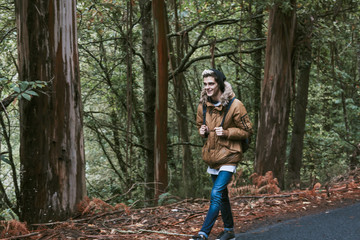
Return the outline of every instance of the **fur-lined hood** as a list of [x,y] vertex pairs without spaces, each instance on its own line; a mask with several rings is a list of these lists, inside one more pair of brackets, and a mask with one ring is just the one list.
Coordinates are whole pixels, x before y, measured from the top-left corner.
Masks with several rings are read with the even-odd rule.
[[[225,89],[220,98],[221,105],[225,106],[228,105],[229,101],[234,97],[235,97],[235,93],[233,91],[230,83],[226,81],[224,82],[225,88]],[[201,92],[200,102],[201,104],[205,104],[208,102],[208,98],[205,89],[203,88]]]

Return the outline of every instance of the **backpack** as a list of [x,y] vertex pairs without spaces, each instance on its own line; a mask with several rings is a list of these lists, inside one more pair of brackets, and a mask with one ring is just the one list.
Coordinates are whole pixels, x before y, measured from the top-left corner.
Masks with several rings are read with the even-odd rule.
[[[243,153],[245,153],[249,148],[250,142],[251,144],[251,140],[250,138],[246,138],[241,140],[240,141],[242,148]],[[220,127],[222,127],[224,123],[226,115],[229,110],[231,105],[235,99],[235,97],[231,99],[227,106],[225,111],[224,116],[220,125]],[[206,115],[207,105],[205,104],[203,104],[203,124],[206,125]]]

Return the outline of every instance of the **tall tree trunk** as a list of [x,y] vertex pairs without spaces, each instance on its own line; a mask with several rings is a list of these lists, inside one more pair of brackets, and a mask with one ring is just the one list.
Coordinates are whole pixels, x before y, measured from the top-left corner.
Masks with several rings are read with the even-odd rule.
[[[274,175],[279,181],[281,187],[283,187],[284,181],[284,168],[286,156],[286,147],[289,117],[291,83],[293,78],[292,65],[293,42],[295,25],[295,10],[284,13],[286,12],[276,4],[270,11],[267,43],[265,59],[265,65],[264,78],[261,96],[262,96],[261,103],[258,128],[256,148],[255,171],[259,174],[264,174],[268,171],[273,171]],[[294,9],[296,1],[292,0],[291,3]]]
[[22,99],[20,103],[20,156],[22,173],[21,180],[21,220],[31,223],[54,221],[69,218],[76,210],[77,204],[86,196],[85,181],[85,167],[82,122],[82,105],[81,101],[76,22],[76,1],[70,0],[31,0],[27,1],[15,0],[18,35],[19,78],[23,81],[34,81],[38,80],[47,82],[46,93],[27,101]]
[[[146,181],[148,185],[154,181],[154,138],[155,116],[155,108],[156,86],[156,79],[154,47],[154,40],[152,24],[152,2],[147,0],[140,0],[140,1],[142,36],[142,40],[143,68],[144,101],[144,145],[146,149],[146,153],[145,157],[146,161]],[[154,193],[151,187],[147,186],[145,189],[145,199],[151,199],[154,197]]]
[[358,31],[355,31],[355,35],[357,40],[356,39],[357,53],[357,72],[358,80],[360,83],[360,35]]
[[187,114],[187,105],[186,100],[184,94],[184,83],[185,79],[183,74],[181,72],[175,81],[179,81],[175,85],[176,89],[175,91],[176,97],[177,115],[180,137],[182,144],[183,142],[182,149],[182,175],[184,186],[185,193],[185,197],[192,197],[195,192],[192,188],[193,184],[192,185],[192,181],[196,180],[192,177],[192,165],[193,167],[192,158],[192,154],[190,146],[188,143],[190,142]]
[[[191,189],[192,185],[191,182],[193,178],[191,177],[192,155],[191,149],[189,143],[190,141],[188,129],[187,108],[187,103],[185,97],[185,77],[183,73],[173,76],[174,85],[176,109],[176,115],[178,123],[178,129],[180,137],[182,144],[182,181],[185,197],[191,196],[191,194],[196,193]],[[171,72],[178,67],[183,57],[184,57],[183,44],[180,37],[176,37],[175,51],[170,38],[169,40],[170,64]],[[175,0],[174,2],[175,28],[175,32],[180,32],[181,30],[177,12],[178,12],[177,6],[177,2]],[[168,21],[167,22],[167,26],[169,26]]]
[[[126,56],[127,62],[127,90],[126,105],[127,111],[126,144],[126,162],[129,167],[128,171],[127,182],[127,186],[129,190],[132,184],[132,173],[133,169],[132,158],[132,135],[131,130],[132,120],[131,122],[132,116],[132,101],[133,95],[132,91],[133,87],[132,61],[133,58],[132,53],[133,49],[132,36],[132,10],[133,12],[132,5],[132,1],[128,1],[127,4],[127,22],[126,29],[127,43],[126,50],[127,58]],[[130,190],[127,197],[131,198],[131,192]]]
[[156,57],[156,75],[157,79],[156,84],[155,119],[155,144],[154,148],[155,174],[155,199],[157,199],[160,194],[164,193],[168,185],[167,166],[167,118],[168,84],[168,56],[167,45],[166,28],[165,5],[164,0],[153,0],[152,4],[154,24],[155,55]]
[[[260,108],[261,98],[261,83],[263,63],[262,59],[263,55],[263,50],[258,48],[252,56],[251,54],[254,67],[253,74],[254,92],[253,90],[254,107],[253,112],[254,110],[254,122],[255,126],[253,128],[256,132],[257,130],[258,120]],[[263,29],[263,17],[256,17],[254,22],[253,23],[254,38],[258,38],[259,39],[264,38]],[[257,9],[255,15],[257,16],[261,16],[263,12],[263,11],[262,7],[257,7]]]
[[287,187],[293,187],[300,188],[300,172],[302,165],[303,148],[304,142],[303,144],[305,129],[306,111],[308,100],[308,94],[310,75],[312,60],[312,46],[311,42],[312,28],[312,21],[310,17],[306,17],[303,23],[299,23],[297,30],[298,30],[298,39],[300,40],[298,52],[300,56],[299,63],[299,80],[297,85],[295,111],[293,122],[294,127],[293,127],[288,166],[288,176]]

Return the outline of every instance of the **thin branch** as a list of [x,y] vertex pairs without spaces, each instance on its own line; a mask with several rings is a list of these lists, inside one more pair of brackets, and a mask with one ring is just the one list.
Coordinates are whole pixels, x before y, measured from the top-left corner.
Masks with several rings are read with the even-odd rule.
[[168,34],[167,37],[170,38],[176,36],[181,36],[191,31],[197,27],[201,25],[205,25],[204,29],[206,29],[212,26],[217,25],[225,25],[237,23],[241,21],[241,19],[219,19],[221,20],[211,21],[200,21],[189,27],[179,32]]
[[113,229],[116,231],[120,233],[131,234],[140,234],[145,232],[148,233],[154,233],[167,235],[178,236],[182,236],[189,237],[193,235],[183,234],[175,233],[164,231],[149,230],[145,229],[140,229],[136,231],[128,230],[123,230]]
[[105,200],[104,201],[104,202],[108,202],[117,197],[120,197],[125,196],[131,192],[137,185],[144,185],[147,189],[147,185],[154,185],[158,183],[156,182],[150,182],[146,183],[134,183],[126,192],[121,194],[117,194]]
[[5,238],[9,240],[14,239],[21,239],[25,238],[28,239],[30,237],[35,236],[40,234],[40,232],[34,232],[32,233],[27,234],[23,235],[20,235],[7,238]]
[[175,143],[169,144],[166,146],[170,147],[182,145],[187,145],[197,147],[203,147],[203,145],[195,144],[194,144],[190,142],[178,142],[180,143]]
[[6,108],[16,99],[16,95],[14,94],[12,94],[10,95],[4,99],[0,101],[0,112],[4,111],[6,114]]
[[86,42],[81,43],[82,46],[88,45],[93,46],[95,44],[101,43],[109,41],[123,40],[126,38],[122,37],[113,37],[115,38],[111,38],[99,40]]
[[5,33],[3,37],[0,39],[0,43],[2,43],[5,39],[7,36],[8,35],[12,32],[16,30],[16,27],[13,28],[9,30],[9,31]]

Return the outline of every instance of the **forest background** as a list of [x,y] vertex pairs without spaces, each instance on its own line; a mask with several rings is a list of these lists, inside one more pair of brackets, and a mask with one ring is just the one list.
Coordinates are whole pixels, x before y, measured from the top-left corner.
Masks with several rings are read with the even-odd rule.
[[[198,135],[195,123],[196,110],[202,86],[201,71],[214,66],[223,71],[239,99],[245,104],[255,129],[250,148],[246,153],[238,171],[242,173],[240,185],[250,184],[250,175],[257,171],[260,175],[272,169],[282,188],[288,187],[307,188],[318,181],[324,182],[357,166],[359,162],[360,140],[360,39],[359,31],[360,9],[356,0],[288,1],[173,1],[166,1],[166,17],[168,64],[168,84],[166,101],[167,135],[165,171],[161,170],[165,177],[166,184],[157,200],[160,205],[166,201],[194,197],[209,197],[211,183],[201,156],[202,139]],[[84,139],[85,147],[87,197],[102,199],[110,204],[121,203],[134,207],[153,205],[156,186],[154,177],[157,167],[154,155],[155,114],[156,92],[167,84],[157,86],[156,50],[154,38],[159,32],[154,30],[150,1],[78,0],[76,10]],[[19,81],[17,33],[14,1],[0,0],[0,73],[2,102],[3,106],[0,114],[1,132],[0,190],[1,218],[9,220],[16,217],[21,210],[21,189],[19,183],[21,176],[20,153],[20,134],[21,124],[18,101],[32,101],[43,93],[42,89],[49,83],[38,81]],[[271,39],[270,47],[283,42],[288,48],[290,75],[282,79],[285,88],[270,87],[278,100],[269,102],[271,106],[265,106],[267,80],[272,68],[267,65],[273,59],[267,51]],[[268,148],[261,140],[269,142],[269,131],[258,128],[267,109],[272,109],[276,112],[284,113],[286,119],[280,124],[269,118],[266,122],[286,131],[279,131],[278,137],[272,140],[274,145],[283,147]],[[294,31],[293,41],[287,41],[281,34],[269,39],[270,27]],[[283,156],[277,163],[274,159],[276,155]],[[276,23],[276,15],[283,17]],[[268,150],[271,154],[264,153],[264,149]]]

